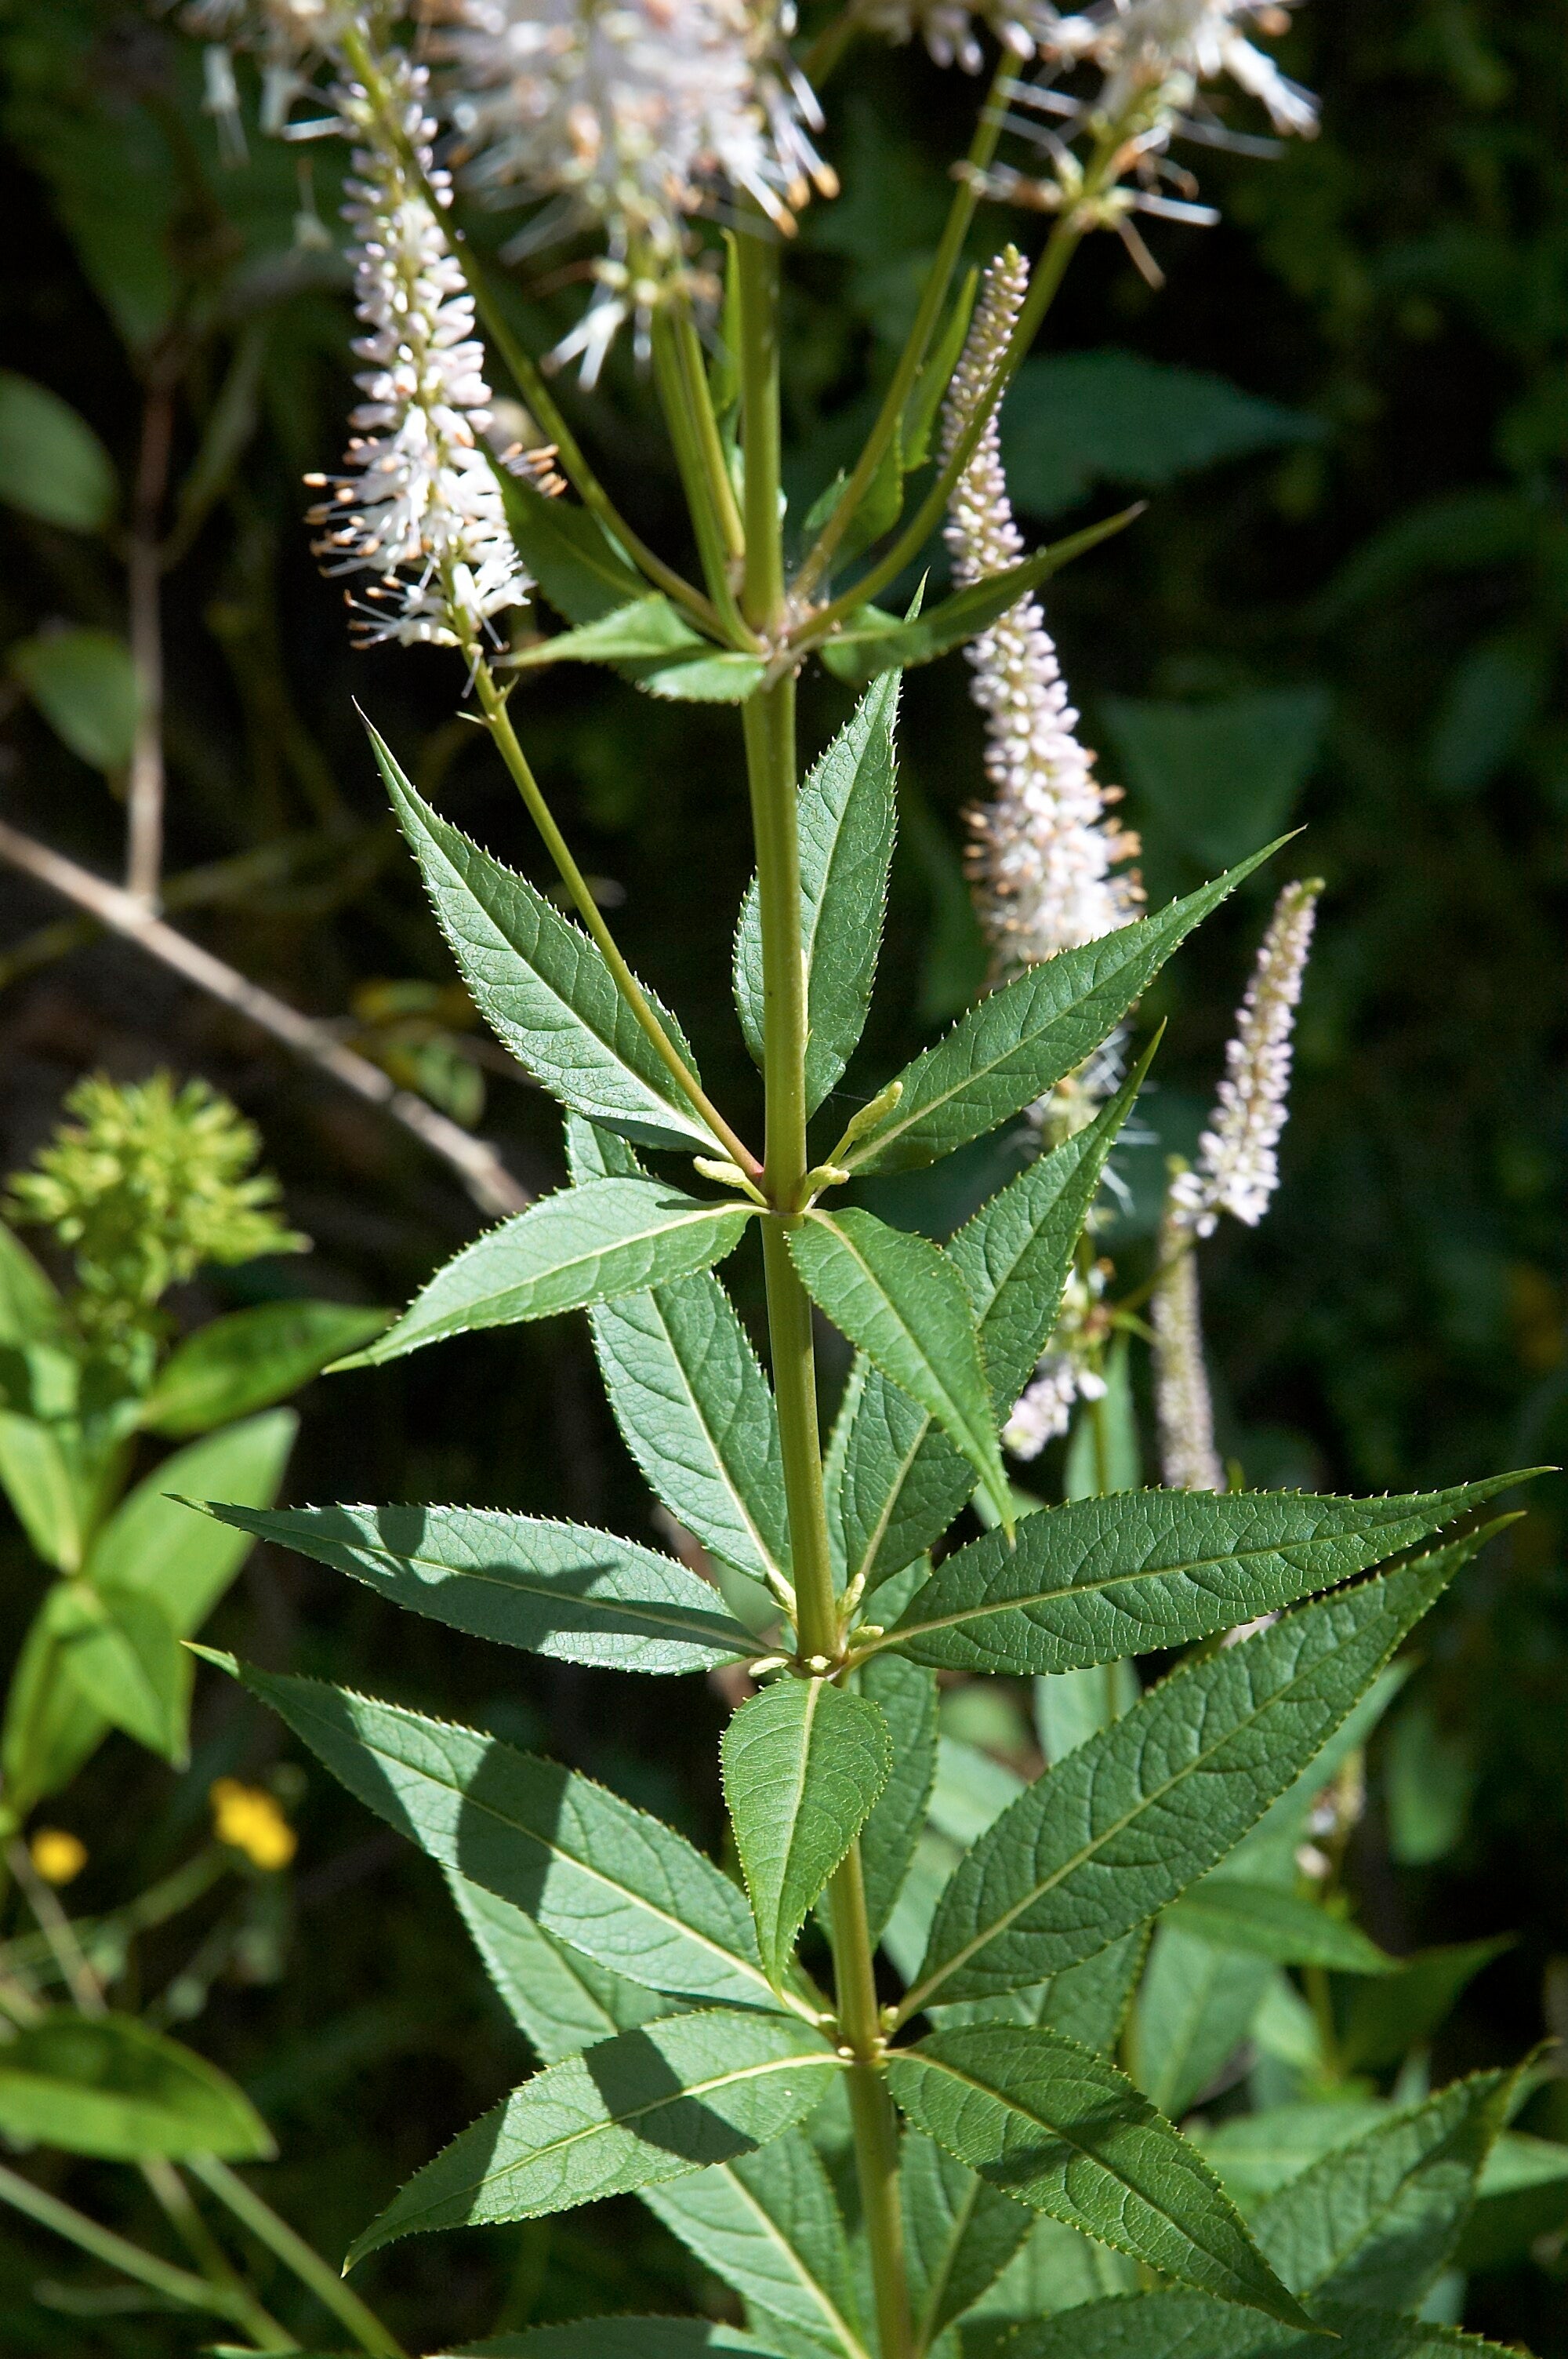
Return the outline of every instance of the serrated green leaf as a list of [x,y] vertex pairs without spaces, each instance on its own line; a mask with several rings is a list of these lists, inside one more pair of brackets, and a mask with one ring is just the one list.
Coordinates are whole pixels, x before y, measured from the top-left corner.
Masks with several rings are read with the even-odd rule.
[[932,2007],[931,2019],[938,2025],[988,2021],[1045,2026],[1103,2054],[1114,2057],[1148,1948],[1148,1930],[1141,1926],[1077,1965],[1065,1969],[1037,1986],[989,1998]]
[[592,620],[528,647],[511,660],[516,669],[533,669],[564,661],[604,663],[668,658],[712,649],[712,643],[702,637],[662,593],[645,592]]
[[545,2065],[554,2063],[617,2033],[683,2009],[684,2001],[633,1983],[545,1931],[526,1912],[448,1867],[445,1878],[494,1990]]
[[1472,2208],[1484,2163],[1504,2123],[1514,2074],[1493,2071],[1472,2075],[1325,2156],[1268,2201],[1253,2223],[1258,2243],[1284,2279],[1296,2292],[1379,2310],[1399,2310],[1417,2305],[1448,2260]]
[[818,1679],[788,1678],[751,1697],[730,1718],[720,1744],[725,1792],[752,1908],[762,1960],[775,1984],[782,1979],[801,1924],[855,1838],[887,1780],[892,1753],[886,1723],[874,1703]]
[[906,2262],[916,2351],[925,2352],[950,2322],[970,2308],[996,2281],[1024,2241],[1033,2223],[1030,2211],[998,2190],[937,2143],[916,2130],[906,2133],[901,2147],[901,2184]]
[[846,1166],[865,1173],[917,1169],[991,1130],[1030,1103],[1099,1047],[1183,939],[1279,846],[1271,843],[1219,878],[1153,915],[1028,970],[961,1016],[945,1038],[903,1071],[901,1101],[881,1128],[846,1152]]
[[857,2315],[844,2223],[825,2166],[806,2134],[789,2129],[761,2150],[643,2193],[652,2212],[709,2268],[750,2303],[845,2359],[869,2359],[868,2346]]
[[[597,946],[533,886],[449,824],[418,795],[379,735],[366,724],[373,751],[396,816],[417,860],[444,935],[478,1006],[503,1043],[535,1078],[568,1107],[593,1121],[655,1146],[713,1148],[711,1134],[683,1096],[616,984]],[[656,1014],[691,1062],[679,1029],[649,994]]]
[[1234,1874],[1211,1875],[1190,1888],[1166,1911],[1166,1922],[1219,1949],[1247,1952],[1279,1963],[1318,1966],[1355,1975],[1380,1975],[1398,1972],[1399,1963],[1349,1921],[1336,1916],[1318,1903],[1290,1891]]
[[1054,2318],[1023,2324],[1007,2346],[1009,2359],[1507,2359],[1507,2347],[1423,2321],[1327,2305],[1319,2308],[1320,2331],[1295,2332],[1239,2309],[1195,2294],[1161,2290],[1079,2306]]
[[491,1510],[399,1505],[373,1507],[345,1506],[265,1512],[214,1506],[219,1520],[349,1573],[393,1603],[475,1635],[561,1660],[647,1673],[678,1673],[704,1669],[752,1651],[750,1635],[724,1612],[711,1587],[676,1560],[613,1535],[568,1524]]
[[8,2136],[107,2159],[137,2160],[209,2153],[231,2159],[265,2159],[276,2151],[266,2125],[241,2091],[205,2060],[135,2018],[118,2013],[92,2018],[62,2008],[14,2029],[0,2048],[0,2127]]
[[1181,1930],[1169,1913],[1155,1930],[1133,2020],[1131,2068],[1136,2080],[1163,2114],[1178,2119],[1218,2076],[1251,2031],[1254,2017],[1269,1986],[1272,1970],[1267,1959],[1215,1948]]
[[912,2049],[892,2051],[887,2066],[890,2092],[908,2117],[998,2190],[1191,2285],[1294,2324],[1305,2315],[1264,2260],[1212,2171],[1199,2155],[1112,2064],[1057,2033],[1012,2026],[976,2025],[935,2032]]
[[1556,2234],[1568,2220],[1568,2145],[1524,2134],[1506,2131],[1498,2138],[1483,2168],[1476,2201],[1452,2258],[1458,2269],[1480,2271],[1504,2267],[1528,2255],[1538,2237]]
[[1521,1479],[1511,1475],[1437,1493],[1362,1499],[1260,1493],[1217,1495],[1153,1490],[1071,1501],[1026,1516],[1011,1547],[1000,1532],[990,1533],[946,1558],[882,1642],[933,1668],[1022,1675],[1056,1673],[1189,1644],[1295,1603],[1409,1549]]
[[1249,2212],[1334,2148],[1353,2143],[1367,2131],[1392,2118],[1397,2108],[1385,2098],[1340,2096],[1272,2105],[1261,2112],[1240,2114],[1195,2130],[1195,2136],[1241,2207]]
[[940,1248],[914,1234],[892,1229],[871,1214],[850,1209],[830,1214],[815,1211],[787,1233],[790,1255],[809,1294],[834,1324],[941,1427],[975,1468],[1002,1522],[1011,1527],[1011,1495],[1004,1473],[974,1310],[963,1277]]
[[[861,1034],[869,1007],[881,943],[896,821],[894,739],[900,681],[895,672],[874,686],[808,774],[796,797],[807,1029],[805,1061],[806,1112],[814,1113],[841,1077]],[[754,877],[743,901],[734,953],[734,998],[752,1058],[762,1066],[763,984],[760,898]]]
[[350,1791],[436,1861],[524,1910],[547,1931],[635,1982],[694,1999],[772,2007],[775,2000],[760,1962],[749,1909],[740,1890],[679,1833],[584,1777],[514,1749],[486,1734],[316,1681],[234,1666],[245,1686],[280,1714]]
[[568,624],[584,625],[622,609],[641,596],[647,585],[589,512],[564,498],[549,498],[525,480],[498,467],[496,472],[513,541],[545,599]]
[[[952,1237],[946,1249],[967,1284],[978,1320],[994,1407],[1004,1415],[1026,1382],[1057,1316],[1067,1273],[1107,1158],[1136,1098],[1154,1050],[1152,1042],[1116,1096],[1086,1128],[1035,1162],[979,1210]],[[826,1470],[830,1530],[845,1561],[846,1579],[863,1576],[870,1590],[918,1557],[945,1532],[975,1487],[967,1461],[929,1417],[885,1377],[861,1361],[847,1387]]]
[[746,2332],[703,2319],[660,2316],[612,2316],[527,2329],[472,2343],[447,2355],[447,2359],[779,2359],[779,2355]]
[[759,2148],[812,2110],[842,2064],[829,2042],[806,2024],[778,2017],[714,2010],[675,2016],[620,2035],[543,2071],[463,2133],[409,2182],[350,2249],[349,2264],[405,2235],[444,2228],[533,2218],[682,2176]]
[[879,1940],[894,1907],[919,1838],[935,1774],[937,1737],[937,1685],[935,1674],[889,1653],[869,1661],[859,1673],[859,1691],[881,1712],[892,1738],[892,1764],[888,1780],[861,1829],[860,1844],[867,1918],[872,1945]]
[[1028,1985],[1093,1953],[1160,1910],[1227,1854],[1325,1743],[1400,1641],[1445,1587],[1454,1569],[1445,1553],[1303,1608],[1243,1644],[1179,1669],[1116,1723],[1045,1774],[1000,1818],[957,1868],[937,1908],[925,1962],[902,2012],[914,2015],[933,1997],[982,1996]]
[[168,1617],[152,1597],[139,1592],[75,1581],[58,1584],[47,1603],[60,1672],[94,1712],[178,1767],[184,1766],[192,1665]]
[[390,1322],[392,1312],[325,1301],[292,1300],[259,1304],[215,1320],[178,1343],[165,1363],[145,1401],[140,1420],[145,1429],[176,1440],[196,1435],[266,1408],[297,1389],[329,1364],[372,1339]]
[[440,1269],[391,1329],[338,1367],[370,1366],[475,1329],[514,1324],[614,1299],[708,1266],[732,1252],[754,1208],[731,1202],[702,1202],[654,1180],[618,1179],[593,1181],[547,1196],[476,1240]]

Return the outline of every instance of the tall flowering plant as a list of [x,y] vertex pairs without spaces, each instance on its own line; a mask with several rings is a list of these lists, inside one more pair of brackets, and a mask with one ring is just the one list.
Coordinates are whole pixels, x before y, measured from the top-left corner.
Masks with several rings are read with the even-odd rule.
[[[445,647],[577,914],[470,840],[419,795],[373,726],[373,754],[466,981],[501,1039],[564,1109],[569,1183],[470,1244],[348,1366],[375,1364],[485,1328],[585,1310],[626,1443],[689,1544],[681,1557],[568,1523],[429,1504],[211,1511],[468,1633],[635,1678],[724,1670],[736,1701],[720,1752],[738,1874],[589,1779],[489,1736],[341,1689],[223,1660],[365,1802],[435,1860],[541,2066],[396,2193],[349,2258],[416,2233],[530,2218],[634,2190],[744,2306],[744,2332],[706,2318],[605,2319],[505,2335],[488,2348],[533,2359],[734,2352],[906,2359],[928,2353],[1406,2355],[1454,2344],[1421,2309],[1455,2249],[1519,2083],[1506,2071],[1292,2119],[1268,2158],[1190,2108],[1229,2073],[1262,2006],[1297,2039],[1294,2100],[1354,2070],[1355,1989],[1398,1972],[1302,1867],[1313,1837],[1343,1844],[1356,1750],[1390,1687],[1390,1659],[1488,1530],[1482,1510],[1517,1477],[1375,1500],[1227,1490],[1206,1419],[1193,1249],[1222,1211],[1255,1221],[1273,1183],[1293,1007],[1316,890],[1286,890],[1195,1169],[1173,1175],[1152,1294],[1168,1487],[1118,1489],[1111,1451],[1054,1506],[1021,1494],[1003,1458],[1108,1399],[1106,1339],[1141,1324],[1108,1290],[1091,1233],[1108,1163],[1150,1065],[1130,1031],[1139,997],[1183,940],[1264,858],[1152,913],[1070,703],[1038,592],[1122,518],[1029,555],[1006,502],[996,415],[1082,240],[1111,230],[1152,279],[1160,220],[1207,218],[1176,143],[1226,136],[1213,85],[1238,83],[1282,132],[1310,132],[1314,106],[1258,43],[1285,28],[1272,0],[1111,0],[1072,15],[1040,1],[856,0],[797,52],[790,17],[763,0],[441,0],[406,40],[389,5],[197,0],[193,28],[262,51],[274,113],[292,136],[346,136],[364,404],[313,520],[365,637]],[[766,1098],[760,1141],[708,1095],[679,1021],[630,970],[553,814],[515,717],[528,674],[589,662],[732,730],[753,814],[757,871],[738,915],[733,998]],[[910,334],[856,463],[806,518],[781,493],[781,278],[797,212],[831,194],[818,96],[856,39],[920,33],[939,60],[997,64]],[[871,999],[893,838],[901,672],[964,647],[987,723],[989,798],[974,813],[972,866],[995,950],[994,986],[945,1036],[843,1118],[830,1111]],[[555,401],[550,370],[574,361],[590,382],[621,335],[652,372],[690,516],[697,579],[630,527]],[[514,256],[568,230],[598,237],[589,302],[553,355],[520,349],[455,226],[460,186],[527,206]],[[918,1169],[1027,1116],[1035,1151],[942,1247],[855,1203],[860,1178]],[[976,1798],[937,1731],[940,1685],[996,1677],[1036,1682],[1043,1772]],[[795,684],[811,663],[858,693],[851,716],[802,772]],[[1005,237],[979,292],[959,272],[976,226],[1004,203],[1050,223],[1032,266]],[[765,1368],[717,1273],[731,1255],[760,1252],[766,1283]],[[954,582],[901,614],[878,603],[942,527]],[[814,1357],[819,1320],[853,1348],[842,1404],[824,1431]],[[503,371],[526,406],[528,433],[503,432],[489,387]]]

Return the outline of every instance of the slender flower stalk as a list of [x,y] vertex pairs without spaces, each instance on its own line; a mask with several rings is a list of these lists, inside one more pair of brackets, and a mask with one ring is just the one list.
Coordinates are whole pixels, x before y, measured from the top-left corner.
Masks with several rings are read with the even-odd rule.
[[1261,1220],[1279,1181],[1278,1146],[1287,1117],[1293,1028],[1322,884],[1316,879],[1287,886],[1279,897],[1238,1015],[1209,1125],[1201,1137],[1196,1169],[1179,1175],[1172,1188],[1173,1203],[1193,1234],[1209,1236],[1224,1212],[1252,1227]]
[[1162,1483],[1167,1489],[1222,1492],[1227,1487],[1215,1444],[1213,1408],[1204,1352],[1199,1287],[1192,1233],[1175,1199],[1179,1172],[1168,1198],[1157,1241],[1161,1272],[1152,1300],[1155,1408]]

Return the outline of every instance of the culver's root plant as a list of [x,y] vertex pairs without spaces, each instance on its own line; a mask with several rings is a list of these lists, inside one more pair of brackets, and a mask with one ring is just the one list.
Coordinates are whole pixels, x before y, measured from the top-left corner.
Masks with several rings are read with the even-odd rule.
[[[373,755],[468,987],[500,1038],[565,1109],[569,1183],[476,1240],[347,1366],[376,1364],[482,1329],[586,1310],[614,1416],[693,1561],[570,1524],[436,1504],[212,1511],[467,1632],[633,1678],[739,1674],[721,1764],[741,1878],[591,1780],[478,1733],[341,1689],[229,1663],[355,1794],[437,1861],[541,2068],[426,2165],[358,2238],[351,2262],[410,2234],[526,2219],[633,2190],[743,2306],[744,2332],[707,2319],[595,2320],[504,2335],[487,2348],[546,2359],[677,2359],[705,2350],[886,2359],[943,2354],[1410,2354],[1455,2342],[1433,2310],[1520,2085],[1513,2073],[1379,2093],[1390,2016],[1419,2017],[1411,1976],[1350,1924],[1336,1890],[1361,1743],[1396,1680],[1390,1660],[1479,1542],[1507,1476],[1421,1495],[1357,1499],[1226,1489],[1204,1383],[1194,1252],[1222,1212],[1254,1222],[1269,1198],[1315,886],[1285,889],[1196,1166],[1173,1173],[1157,1268],[1141,1296],[1118,1296],[1094,1237],[1107,1167],[1153,1053],[1129,1045],[1139,996],[1190,931],[1264,858],[1150,914],[1067,696],[1036,592],[1125,517],[1029,555],[1009,509],[994,421],[1080,242],[1113,231],[1152,280],[1161,219],[1208,219],[1173,143],[1226,137],[1222,76],[1288,133],[1311,132],[1313,104],[1256,42],[1287,27],[1262,0],[1103,0],[1087,10],[860,0],[795,46],[786,15],[741,0],[596,7],[579,0],[440,0],[406,39],[388,8],[192,0],[191,30],[260,51],[272,119],[292,137],[346,136],[362,393],[342,474],[318,483],[317,546],[365,640],[443,647],[560,878],[546,893],[431,809],[373,726]],[[753,818],[757,873],[737,916],[733,996],[766,1098],[762,1135],[708,1094],[679,1019],[629,970],[529,764],[531,682],[559,663],[593,663],[731,736]],[[819,102],[860,39],[919,31],[941,60],[1000,56],[911,332],[856,463],[802,516],[781,493],[781,280],[799,209],[833,199]],[[987,721],[989,798],[975,812],[972,868],[996,959],[992,989],[924,1054],[852,1106],[838,1093],[871,999],[892,842],[900,673],[962,647]],[[694,571],[627,524],[553,397],[550,369],[576,360],[590,383],[621,336],[652,374],[689,513]],[[525,352],[458,231],[457,190],[531,208],[512,251],[587,239],[590,299],[554,355]],[[1034,1125],[1024,1167],[941,1247],[857,1205],[860,1179],[917,1169],[1021,1121]],[[939,1681],[1035,1680],[1044,1774],[964,1781],[964,1747],[938,1744]],[[1269,2168],[1230,2123],[1178,2128],[1268,2013],[1252,2095],[1279,2111]],[[1129,1452],[1128,1351],[1153,1337],[1166,1488],[1141,1488]],[[801,764],[795,683],[816,662],[860,697],[837,735]],[[766,1278],[765,1368],[717,1274],[731,1255],[761,1254]],[[1006,1469],[1076,1419],[1063,1502],[1026,1497]],[[814,1321],[855,1350],[832,1430],[819,1420]],[[943,527],[953,582],[880,605]],[[1032,264],[1007,231],[1046,224]]]

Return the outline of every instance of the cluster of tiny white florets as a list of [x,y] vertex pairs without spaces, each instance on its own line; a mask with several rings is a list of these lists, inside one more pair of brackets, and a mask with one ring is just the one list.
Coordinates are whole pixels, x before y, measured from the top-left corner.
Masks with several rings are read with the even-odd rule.
[[1250,29],[1273,37],[1288,29],[1288,8],[1278,0],[1099,0],[1099,5],[1058,18],[1038,45],[1048,62],[1058,65],[1094,64],[1105,77],[1091,104],[1106,120],[1118,121],[1146,92],[1157,91],[1172,114],[1186,111],[1201,84],[1227,77],[1264,105],[1277,132],[1311,135],[1316,125],[1316,105],[1312,94],[1284,77],[1274,60],[1247,37]]
[[1196,1167],[1173,1180],[1172,1201],[1193,1233],[1202,1237],[1212,1234],[1222,1212],[1257,1226],[1279,1182],[1278,1145],[1287,1119],[1294,1020],[1315,920],[1320,885],[1313,882],[1289,885],[1281,895],[1260,951],[1227,1052],[1226,1071],[1208,1125],[1201,1138]]
[[354,616],[361,639],[470,646],[492,615],[524,603],[529,586],[508,534],[499,486],[482,441],[493,425],[472,302],[438,210],[449,198],[448,181],[433,164],[434,123],[427,110],[425,71],[395,49],[382,62],[383,88],[373,95],[348,78],[332,93],[337,120],[356,143],[344,216],[354,229],[354,304],[366,331],[352,347],[366,366],[356,380],[367,398],[351,412],[346,474],[324,484],[331,495],[308,514],[321,532],[314,547],[332,574],[369,573],[375,580]]
[[[969,811],[969,866],[980,916],[999,973],[1004,973],[1097,939],[1130,922],[1142,897],[1137,879],[1121,867],[1138,851],[1137,841],[1107,812],[1120,792],[1098,783],[1092,756],[1075,734],[1077,723],[1041,605],[1029,595],[971,643],[972,695],[988,718],[986,766],[993,799]],[[1026,551],[1009,501],[994,413],[953,493],[946,531],[956,582],[966,587],[1018,564]],[[1027,293],[1028,265],[1011,248],[989,267],[944,412],[944,455],[955,450],[986,396]]]
[[217,116],[227,145],[243,156],[243,141],[232,54],[238,49],[254,53],[261,63],[263,85],[260,116],[263,130],[275,135],[283,130],[295,100],[310,87],[310,73],[359,14],[349,0],[186,0],[178,14],[184,29],[205,42],[206,111]]
[[432,46],[450,70],[446,105],[460,143],[465,179],[486,197],[554,201],[518,243],[522,250],[556,233],[602,224],[611,246],[589,314],[555,357],[580,356],[590,381],[622,321],[646,318],[682,267],[688,247],[687,219],[728,190],[750,196],[785,234],[814,182],[826,191],[836,185],[811,142],[822,121],[812,92],[788,59],[777,8],[746,0],[434,0],[430,11],[445,27]]
[[1105,1334],[1104,1294],[1111,1267],[1098,1259],[1087,1269],[1076,1268],[1068,1278],[1055,1329],[1029,1384],[1002,1430],[1002,1444],[1014,1456],[1026,1462],[1038,1457],[1049,1441],[1067,1433],[1076,1402],[1102,1398],[1108,1386],[1094,1364]]

